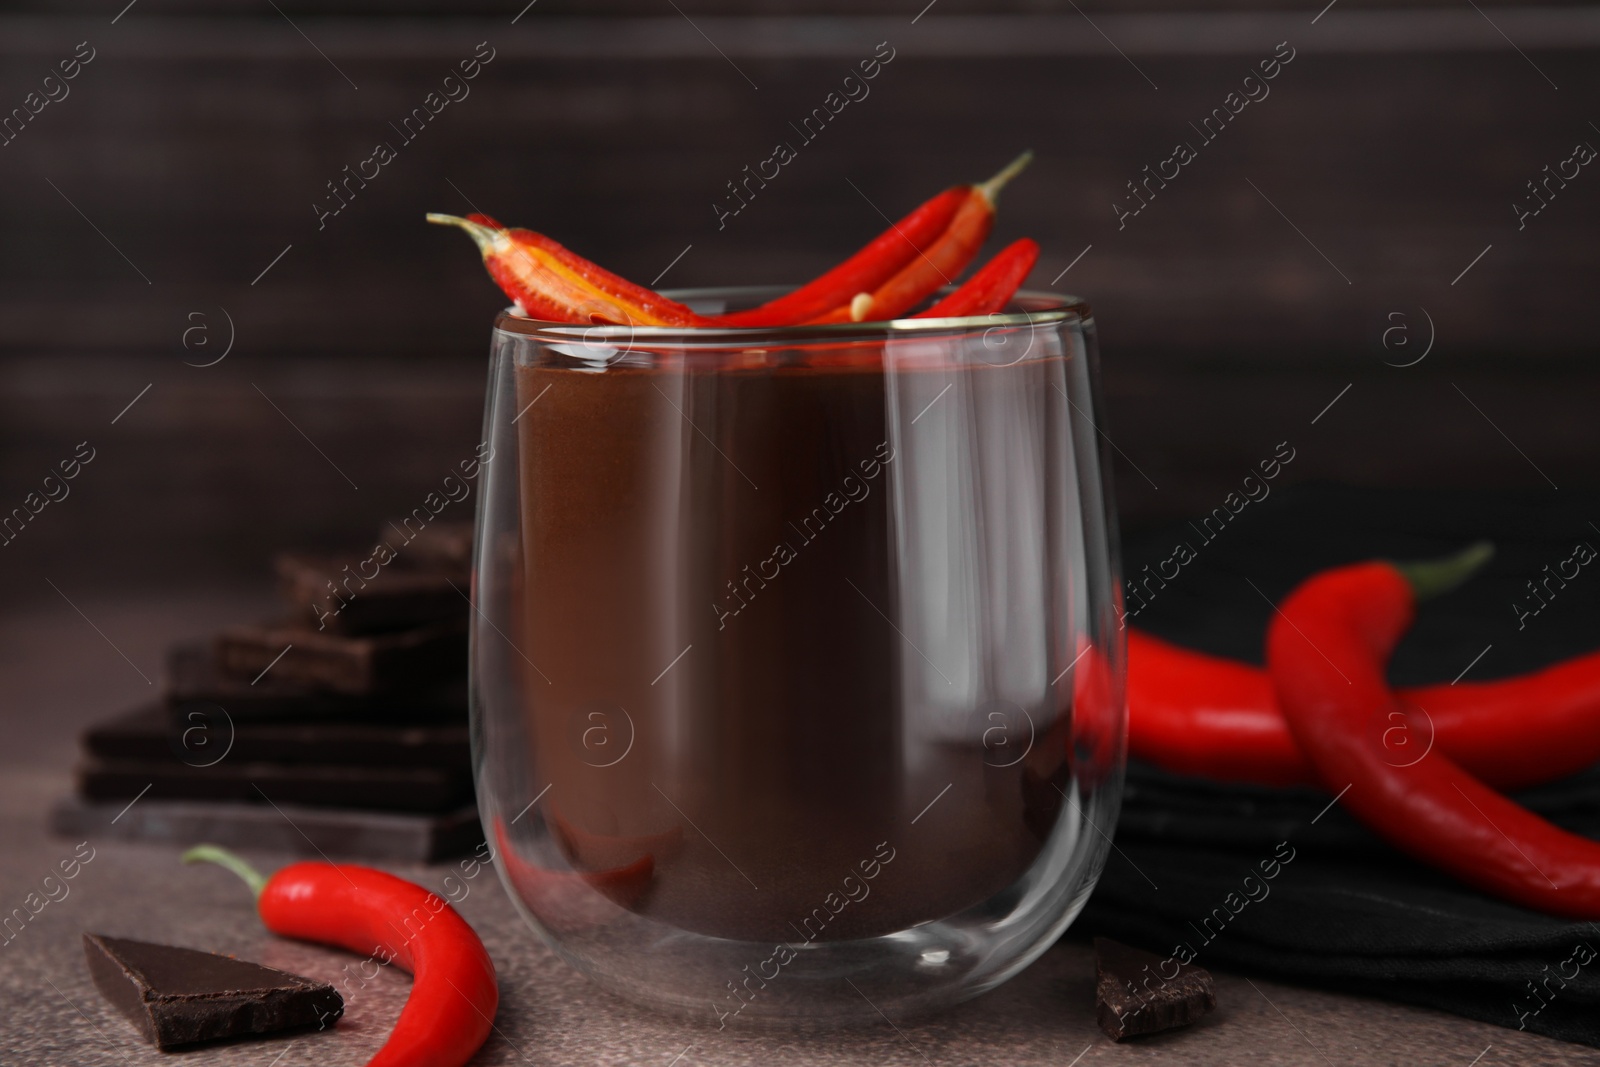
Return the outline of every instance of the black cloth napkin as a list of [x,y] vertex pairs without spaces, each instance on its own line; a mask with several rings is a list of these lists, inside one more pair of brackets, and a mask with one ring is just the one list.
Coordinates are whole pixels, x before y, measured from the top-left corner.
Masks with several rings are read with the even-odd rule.
[[[1136,762],[1130,765],[1115,849],[1074,934],[1109,936],[1161,954],[1415,1004],[1600,1047],[1600,924],[1567,921],[1494,900],[1400,854],[1344,813],[1325,792],[1221,784],[1169,774]],[[1485,679],[1519,673],[1600,647],[1600,560],[1535,601],[1526,584],[1559,569],[1581,541],[1600,548],[1600,497],[1567,492],[1407,492],[1315,485],[1278,491],[1203,532],[1188,523],[1125,542],[1124,573],[1133,579],[1187,543],[1196,557],[1149,597],[1129,623],[1177,643],[1259,664],[1271,604],[1311,573],[1330,566],[1377,557],[1404,560],[1442,556],[1484,537],[1497,546],[1495,561],[1468,585],[1422,607],[1417,623],[1394,656],[1390,678],[1398,685]],[[1567,829],[1600,839],[1600,768],[1519,794],[1519,801]]]

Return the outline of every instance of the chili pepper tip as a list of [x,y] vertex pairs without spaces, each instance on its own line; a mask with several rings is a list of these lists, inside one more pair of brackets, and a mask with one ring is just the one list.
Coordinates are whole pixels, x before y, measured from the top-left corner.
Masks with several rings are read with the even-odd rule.
[[426,220],[431,223],[458,227],[468,233],[478,246],[482,255],[486,257],[496,250],[498,239],[503,231],[498,231],[471,220],[453,215],[440,213],[427,213]]
[[1493,543],[1486,541],[1477,541],[1459,553],[1439,559],[1393,564],[1411,586],[1416,599],[1424,600],[1446,593],[1464,583],[1492,558],[1494,551]]
[[259,898],[267,882],[267,878],[236,854],[219,846],[208,844],[203,844],[191,848],[184,852],[180,858],[182,863],[208,862],[217,864],[231,871],[243,880],[250,888],[254,897]]
[[986,182],[978,184],[976,188],[991,205],[995,202],[1001,189],[1030,163],[1033,157],[1032,149],[1027,149]]

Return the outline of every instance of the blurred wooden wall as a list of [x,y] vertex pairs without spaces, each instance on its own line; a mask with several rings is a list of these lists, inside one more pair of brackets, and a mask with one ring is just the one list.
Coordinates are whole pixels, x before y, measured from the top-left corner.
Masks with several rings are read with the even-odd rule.
[[[1582,141],[1600,148],[1600,10],[1582,6],[1206,3],[977,2],[626,0],[451,5],[350,0],[322,4],[110,2],[13,4],[0,18],[0,113],[58,93],[0,147],[0,508],[10,509],[81,439],[93,441],[98,458],[1,556],[4,584],[28,592],[40,570],[98,581],[177,581],[256,570],[275,545],[360,537],[389,511],[406,510],[476,441],[488,324],[501,301],[462,236],[423,225],[423,212],[479,209],[540,229],[634,279],[668,286],[797,281],[818,272],[939,186],[984,177],[1026,146],[1038,159],[1005,195],[995,242],[1032,234],[1046,249],[1031,284],[1085,295],[1096,307],[1125,526],[1208,510],[1282,440],[1298,449],[1287,476],[1374,484],[1575,486],[1600,484],[1594,303],[1600,165],[1581,167],[1520,230],[1514,206]],[[884,42],[894,57],[810,144],[792,129]],[[1295,56],[1210,144],[1194,130],[1283,41]],[[394,128],[465,59],[493,52],[480,74],[408,144]],[[798,157],[720,228],[714,204],[782,139]],[[329,189],[384,140],[398,153],[337,215],[318,220]],[[1180,140],[1199,152],[1136,216],[1126,185],[1169,157]],[[43,82],[83,41],[95,56],[69,83]]]

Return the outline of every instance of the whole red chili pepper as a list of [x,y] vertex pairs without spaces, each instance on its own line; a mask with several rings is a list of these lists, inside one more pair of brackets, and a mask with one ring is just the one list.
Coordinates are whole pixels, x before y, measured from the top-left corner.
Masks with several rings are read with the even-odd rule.
[[[1130,627],[1128,631],[1129,753],[1176,773],[1272,786],[1317,784],[1317,775],[1288,730],[1266,671],[1246,664],[1185,649]],[[1584,655],[1526,675],[1478,683],[1465,682],[1399,689],[1402,704],[1420,712],[1440,750],[1487,783],[1501,789],[1519,789],[1565,777],[1600,762],[1600,654]],[[1407,744],[1426,745],[1426,729],[1422,735],[1395,735]]]
[[996,313],[1005,307],[1037,262],[1040,247],[1034,240],[1023,238],[1004,248],[960,286],[925,310],[914,314],[911,318],[963,317]]
[[848,259],[803,286],[758,307],[717,317],[719,324],[729,326],[767,326],[796,324],[816,318],[847,304],[858,293],[871,290],[884,283],[940,236],[970,193],[971,186],[956,186],[941,192],[896,222]]
[[993,227],[996,203],[1000,190],[1032,160],[1031,150],[1022,154],[988,181],[963,188],[965,196],[943,231],[895,272],[873,288],[859,291],[826,313],[806,321],[818,323],[892,319],[904,314],[964,270],[979,250]]
[[1389,655],[1413,619],[1416,599],[1451,587],[1483,561],[1484,552],[1475,550],[1444,563],[1403,565],[1375,561],[1320,573],[1297,588],[1281,605],[1270,625],[1266,642],[1269,671],[1289,728],[1327,787],[1339,793],[1341,803],[1372,831],[1406,852],[1492,894],[1541,911],[1581,919],[1600,919],[1600,843],[1559,829],[1483,784],[1436,748],[1416,762],[1397,766],[1369,728],[1374,719],[1406,722],[1410,714],[1383,677]]
[[294,863],[265,878],[238,857],[216,846],[202,845],[185,852],[183,862],[214,861],[237,873],[256,893],[258,913],[267,929],[281,936],[336,946],[396,964],[414,975],[413,989],[388,1040],[368,1063],[368,1067],[459,1067],[472,1057],[490,1033],[499,998],[493,962],[472,928],[439,895],[387,873],[367,867],[316,862]]
[[1226,781],[1241,781],[1270,786],[1316,784],[1316,774],[1295,742],[1278,708],[1267,672],[1239,662],[1180,648],[1131,627],[1127,631],[1128,753],[1172,772]]

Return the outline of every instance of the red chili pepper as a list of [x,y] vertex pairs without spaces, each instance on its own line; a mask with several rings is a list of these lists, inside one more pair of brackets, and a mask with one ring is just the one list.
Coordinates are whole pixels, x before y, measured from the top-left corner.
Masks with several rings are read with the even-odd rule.
[[809,321],[819,323],[893,319],[908,311],[964,270],[981,247],[993,227],[997,197],[1001,189],[1032,160],[1030,151],[1024,153],[986,182],[964,187],[965,196],[945,229],[929,244],[873,289],[858,291],[850,299]]
[[1113,666],[1114,649],[1080,640],[1081,649],[1077,654],[1069,681],[1072,686],[1072,708],[1069,752],[1074,766],[1074,776],[1084,788],[1095,786],[1124,765],[1125,735],[1122,714],[1125,707],[1124,694],[1117,686],[1117,674]]
[[[1128,631],[1129,752],[1174,773],[1273,786],[1317,784],[1317,775],[1288,730],[1266,672],[1246,664],[1185,649],[1130,627]],[[1435,685],[1397,690],[1402,704],[1421,713],[1440,750],[1487,783],[1501,789],[1518,789],[1562,778],[1600,762],[1600,655],[1598,651],[1526,675],[1486,682]],[[1427,743],[1413,734],[1403,737],[1407,743]]]
[[183,862],[211,861],[233,870],[252,887],[263,924],[277,935],[336,946],[396,964],[414,976],[413,989],[389,1038],[367,1067],[460,1067],[474,1055],[490,1033],[499,999],[493,962],[472,928],[439,895],[385,872],[361,866],[313,862],[294,863],[265,878],[238,857],[216,846],[202,845],[185,852]]
[[916,318],[959,317],[991,314],[1002,311],[1026,278],[1038,259],[1039,247],[1034,240],[1023,238],[1004,248],[960,286],[928,308],[909,317]]
[[495,228],[488,217],[466,218],[430,212],[428,222],[459,227],[473,238],[494,281],[531,317],[556,322],[650,326],[701,326],[713,323],[682,305],[621,277],[576,254],[546,236],[524,229]]
[[702,317],[683,305],[615,275],[534,231],[507,228],[491,217],[477,212],[466,217],[429,213],[427,221],[462,228],[477,242],[491,276],[528,316],[552,321],[653,326],[706,326],[747,327],[864,320],[869,314],[880,319],[892,318],[910,309],[966,267],[991,231],[999,190],[1032,159],[1027,151],[985,183],[951,188],[927,201],[838,266],[795,291],[759,307],[716,317]]
[[1227,781],[1243,781],[1272,786],[1316,784],[1316,773],[1300,751],[1276,706],[1276,700],[1266,671],[1241,663],[1180,648],[1130,627],[1127,632],[1128,745],[1130,754],[1173,772]]
[[964,201],[969,197],[971,186],[955,186],[935,196],[892,225],[847,260],[799,288],[761,306],[718,317],[719,325],[744,327],[790,325],[816,318],[847,304],[858,293],[871,290],[884,283],[943,233]]
[[1491,789],[1435,748],[1417,762],[1397,766],[1369,728],[1374,721],[1408,722],[1411,714],[1389,688],[1384,677],[1388,657],[1414,617],[1415,599],[1449,588],[1482,562],[1486,554],[1477,548],[1449,562],[1400,566],[1379,561],[1324,571],[1297,588],[1281,605],[1268,630],[1268,669],[1289,727],[1328,788],[1340,792],[1340,802],[1372,831],[1406,852],[1492,894],[1541,911],[1579,919],[1600,919],[1600,843],[1559,829]]

